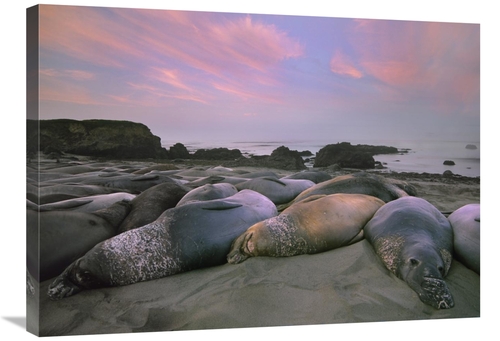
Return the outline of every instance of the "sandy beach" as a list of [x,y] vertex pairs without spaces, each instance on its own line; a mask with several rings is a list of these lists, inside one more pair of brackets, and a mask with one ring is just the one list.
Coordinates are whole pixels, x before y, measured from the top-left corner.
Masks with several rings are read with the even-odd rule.
[[[415,292],[404,282],[388,271],[376,255],[368,241],[363,240],[352,245],[317,254],[278,258],[266,257],[251,258],[240,264],[228,264],[186,272],[163,278],[120,287],[89,290],[57,301],[50,300],[46,294],[51,280],[44,281],[27,296],[28,310],[37,316],[36,307],[39,306],[39,333],[44,336],[182,330],[189,330],[362,322],[461,318],[480,317],[480,276],[454,259],[446,281],[455,301],[454,308],[437,310],[421,302]],[[427,200],[443,212],[451,212],[468,203],[480,203],[480,178],[447,177],[437,174],[379,173],[386,177],[406,181],[416,188],[418,196]],[[84,160],[77,163],[102,169],[142,169],[156,165],[152,162],[120,162]],[[215,162],[211,163],[175,162],[172,168],[202,172],[222,164]],[[240,176],[250,172],[272,171],[279,176],[291,175],[293,171],[247,167],[224,169]],[[70,166],[46,159],[41,165],[42,173],[49,173],[52,167]],[[333,170],[321,169],[333,177],[351,173],[356,170]]]

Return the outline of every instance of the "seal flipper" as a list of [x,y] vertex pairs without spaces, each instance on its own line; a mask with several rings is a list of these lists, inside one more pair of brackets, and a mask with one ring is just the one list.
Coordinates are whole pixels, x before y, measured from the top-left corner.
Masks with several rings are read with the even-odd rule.
[[241,204],[232,203],[228,202],[218,201],[216,202],[206,202],[207,204],[201,209],[206,210],[227,210],[236,208],[244,206]]
[[274,182],[283,186],[284,186],[288,185],[284,182],[276,178],[270,177],[263,177],[262,179]]
[[146,174],[144,175],[139,176],[129,179],[132,181],[142,181],[155,180],[159,179],[159,176],[156,174]]
[[93,199],[83,199],[81,200],[73,200],[64,202],[60,202],[52,203],[41,205],[39,207],[41,212],[45,211],[60,210],[65,210],[79,207],[90,203],[94,201]]
[[51,300],[59,300],[66,297],[71,296],[78,293],[83,290],[83,289],[69,280],[68,275],[70,266],[59,276],[49,285],[48,291],[48,295]]

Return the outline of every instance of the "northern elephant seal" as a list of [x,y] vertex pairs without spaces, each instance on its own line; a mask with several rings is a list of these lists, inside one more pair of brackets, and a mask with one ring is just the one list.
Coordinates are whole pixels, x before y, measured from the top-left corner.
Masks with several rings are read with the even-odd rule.
[[237,193],[238,191],[234,185],[227,183],[219,183],[217,184],[207,184],[197,188],[193,189],[183,196],[177,204],[176,206],[181,206],[191,202],[201,201],[205,201],[225,198],[233,195]]
[[49,287],[48,294],[51,299],[58,299],[75,294],[81,290],[107,286],[120,286],[163,277],[186,271],[225,263],[232,241],[254,223],[278,214],[275,205],[265,196],[250,190],[243,190],[228,198],[196,202],[167,210],[153,223],[123,233],[100,243],[68,267]]
[[72,211],[58,211],[38,212],[27,209],[27,238],[29,247],[27,249],[27,265],[30,272],[39,282],[49,279],[60,274],[70,264],[100,242],[116,235],[118,226],[130,210],[129,202],[120,201],[107,208],[91,213]]
[[332,178],[328,173],[321,171],[302,171],[280,178],[283,179],[305,179],[310,180],[317,184],[321,182],[326,181],[332,179]]
[[240,263],[249,257],[262,256],[271,256],[278,257],[317,253],[348,245],[363,239],[363,227],[385,202],[375,197],[361,194],[333,194],[314,196],[291,206],[279,215],[257,223],[247,230],[233,242],[228,258],[228,263]]
[[176,183],[166,182],[149,188],[138,195],[130,202],[131,208],[130,212],[120,225],[118,229],[118,233],[122,233],[129,230],[143,226],[156,220],[165,210],[176,206],[180,199],[189,192],[189,188]]
[[264,195],[277,205],[287,203],[293,200],[298,195],[305,190],[315,185],[313,181],[305,179],[279,179],[272,177],[263,177],[259,178],[255,178],[238,184],[236,184],[237,190],[248,189],[256,191]]
[[387,181],[381,177],[365,176],[350,174],[333,178],[315,185],[305,190],[296,197],[291,204],[299,202],[311,196],[321,194],[349,193],[354,194],[364,194],[374,196],[386,202],[405,196],[409,194],[403,190],[398,186]]
[[61,210],[67,210],[83,212],[94,212],[98,210],[106,208],[117,202],[125,200],[126,201],[130,201],[134,199],[136,195],[124,192],[118,192],[116,193],[104,194],[85,197],[64,200],[52,203],[43,204],[38,206],[39,212]]
[[480,274],[480,204],[469,204],[461,207],[448,216],[450,222],[453,230],[454,238],[454,254],[455,258],[466,266],[474,271],[478,274]]
[[381,207],[364,227],[365,237],[371,244],[386,267],[398,277],[406,282],[418,295],[421,301],[437,309],[454,307],[454,301],[444,279],[451,265],[453,250],[453,232],[448,219],[437,210],[432,204],[421,198],[408,196],[390,202]]

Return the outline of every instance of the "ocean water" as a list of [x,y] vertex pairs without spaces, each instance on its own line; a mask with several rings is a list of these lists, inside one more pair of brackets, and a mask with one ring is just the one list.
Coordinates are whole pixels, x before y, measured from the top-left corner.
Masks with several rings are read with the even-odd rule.
[[[428,139],[426,140],[367,140],[347,141],[354,145],[361,144],[393,146],[401,150],[408,150],[407,153],[384,155],[375,155],[374,159],[383,163],[388,172],[392,171],[401,172],[434,173],[441,174],[448,169],[455,174],[472,177],[480,177],[480,141],[438,140]],[[206,149],[224,147],[231,149],[238,149],[245,155],[270,155],[272,151],[281,146],[285,146],[292,150],[304,151],[308,150],[314,155],[327,144],[333,144],[344,141],[304,140],[258,141],[171,141],[162,139],[162,144],[166,149],[178,142],[183,143],[190,152],[194,152],[198,149]],[[446,166],[442,164],[447,159],[455,162],[455,166]],[[466,144],[472,144],[476,146],[476,150],[466,149]]]

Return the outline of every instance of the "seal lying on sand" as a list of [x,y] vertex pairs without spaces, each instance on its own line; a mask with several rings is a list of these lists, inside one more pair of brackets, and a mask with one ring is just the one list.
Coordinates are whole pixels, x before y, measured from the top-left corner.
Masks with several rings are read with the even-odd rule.
[[315,185],[313,181],[305,179],[279,179],[272,177],[259,177],[235,185],[238,190],[249,189],[256,191],[264,195],[277,205],[287,203],[294,199],[298,195],[305,190]]
[[207,184],[197,188],[191,190],[180,199],[176,206],[181,206],[191,202],[201,201],[205,201],[225,198],[234,195],[239,191],[232,184],[228,183],[219,183],[217,184]]
[[62,273],[66,267],[100,242],[116,235],[118,227],[130,210],[129,202],[125,201],[120,201],[107,208],[96,211],[92,213],[73,211],[58,211],[38,212],[27,209],[27,231],[28,245],[32,246],[27,249],[27,264],[29,272],[40,282],[56,276]]
[[48,294],[51,299],[58,299],[75,294],[82,290],[107,286],[120,286],[155,279],[198,268],[222,264],[226,262],[226,256],[230,249],[231,242],[249,227],[259,221],[275,216],[277,212],[275,205],[265,196],[250,190],[243,190],[228,198],[196,202],[167,210],[151,224],[122,233],[99,244],[69,266],[49,287]]
[[443,215],[431,204],[425,200],[417,197],[407,196],[390,202],[381,207],[364,227],[365,237],[371,244],[386,267],[398,277],[405,281],[419,296],[421,301],[437,309],[454,307],[454,302],[452,296],[444,280],[452,263],[453,243],[453,231],[447,218]]
[[348,174],[350,175],[339,176],[329,180],[320,183],[304,191],[297,196],[293,202],[296,203],[301,201],[313,195],[323,194],[346,193],[364,194],[374,196],[386,202],[388,202],[404,196],[408,196],[408,193],[403,190],[398,186],[388,181],[381,177],[368,176],[364,176],[360,174]]
[[40,212],[48,211],[63,210],[85,212],[94,212],[98,210],[106,208],[117,202],[125,200],[126,201],[130,201],[134,199],[136,195],[124,192],[118,192],[116,193],[104,194],[85,197],[69,199],[57,202],[40,205],[38,207]]
[[454,254],[455,258],[466,266],[474,271],[478,274],[480,274],[480,204],[468,204],[458,209],[448,216],[450,222],[454,233]]
[[131,208],[130,212],[120,225],[117,233],[122,233],[129,230],[143,226],[154,221],[167,209],[174,207],[184,195],[189,192],[189,188],[175,183],[167,182],[149,188],[137,196],[130,202]]
[[352,244],[363,238],[363,227],[385,202],[375,197],[361,194],[333,194],[325,196],[320,195],[311,197],[291,206],[278,216],[267,219],[252,226],[234,241],[227,258],[229,263],[239,263],[252,256],[271,256],[278,257],[317,253]]

